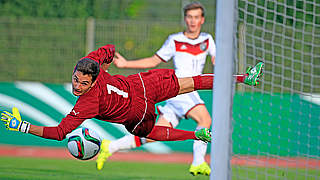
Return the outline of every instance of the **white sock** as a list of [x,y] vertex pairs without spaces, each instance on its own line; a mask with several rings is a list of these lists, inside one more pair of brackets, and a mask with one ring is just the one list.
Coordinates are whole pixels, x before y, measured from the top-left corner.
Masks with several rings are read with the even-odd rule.
[[118,151],[121,150],[127,150],[132,149],[136,147],[135,136],[130,134],[128,135],[127,135],[119,139],[112,141],[111,142],[109,146],[109,150],[113,155],[113,153]]
[[[194,140],[193,149],[193,160],[192,165],[196,166],[202,164],[204,161],[205,163],[205,157],[207,149],[207,143],[204,142],[200,140]],[[201,129],[204,127],[199,127],[199,126],[195,129],[197,130]]]

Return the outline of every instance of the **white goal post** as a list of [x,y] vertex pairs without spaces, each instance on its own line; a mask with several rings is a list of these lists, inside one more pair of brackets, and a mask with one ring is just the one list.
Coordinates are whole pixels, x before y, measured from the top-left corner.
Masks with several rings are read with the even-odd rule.
[[[216,34],[215,34],[217,50],[213,96],[213,139],[211,145],[211,163],[212,171],[210,179],[238,179],[320,179],[320,58],[320,0],[300,0],[296,1],[286,0],[217,0],[216,9]],[[261,84],[256,87],[251,87],[243,85],[235,86],[231,75],[244,72],[246,67],[253,66],[260,61],[265,61],[264,75]]]
[[215,72],[213,102],[213,118],[212,129],[213,139],[211,145],[211,162],[212,171],[210,179],[214,179],[225,180],[229,179],[231,142],[230,144],[231,132],[230,127],[232,115],[232,101],[233,67],[233,63],[234,59],[233,54],[233,47],[234,17],[232,13],[234,6],[234,0],[218,0],[217,3],[216,34],[215,33],[217,50],[216,57],[216,65],[214,70]]

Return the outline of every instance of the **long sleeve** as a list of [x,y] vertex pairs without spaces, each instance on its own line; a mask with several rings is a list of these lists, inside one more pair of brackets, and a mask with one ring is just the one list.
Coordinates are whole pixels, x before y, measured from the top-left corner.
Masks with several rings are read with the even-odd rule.
[[96,84],[90,91],[85,94],[81,96],[80,96],[75,105],[71,111],[66,117],[62,119],[58,126],[52,127],[44,127],[43,131],[43,135],[42,137],[49,139],[53,139],[61,141],[65,138],[67,134],[71,132],[83,123],[86,119],[90,119],[95,117],[100,114],[99,113],[99,93],[100,91]]
[[52,139],[60,141],[64,139],[65,139],[66,135],[75,129],[82,124],[82,123],[85,119],[78,118],[73,115],[72,114],[67,115],[67,117],[63,118],[59,125],[54,127],[44,127],[43,132],[43,136],[41,137],[48,139]]
[[97,62],[101,65],[101,64],[106,63],[108,64],[111,63],[114,57],[115,51],[115,46],[111,44],[107,44],[107,45],[101,47],[94,51],[93,51],[86,56],[81,59],[89,58],[96,61]]

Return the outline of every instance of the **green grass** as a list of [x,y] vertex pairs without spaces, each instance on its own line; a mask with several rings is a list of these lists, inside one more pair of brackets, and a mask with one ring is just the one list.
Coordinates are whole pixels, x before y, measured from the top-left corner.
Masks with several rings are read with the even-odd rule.
[[7,180],[14,179],[35,180],[33,179],[60,180],[100,179],[117,180],[129,180],[156,179],[163,180],[170,179],[175,180],[196,179],[194,180],[208,179],[208,176],[202,176],[194,177],[188,173],[189,164],[174,164],[152,163],[117,162],[108,162],[102,171],[97,171],[95,168],[95,161],[91,160],[87,161],[71,160],[51,159],[29,158],[0,157],[0,179],[5,179]]
[[[209,179],[209,176],[197,176],[195,177],[188,174],[189,164],[175,164],[153,163],[125,162],[108,162],[102,171],[97,171],[95,168],[95,161],[86,161],[54,159],[26,158],[4,157],[0,157],[0,179],[13,180],[13,179],[36,180],[42,179],[49,180],[66,180],[75,179],[79,180],[84,179],[88,179],[129,180],[155,179],[164,180],[185,180],[190,179],[194,180]],[[266,179],[270,180],[275,179],[316,179],[320,177],[320,170],[291,169],[285,168],[259,168],[253,167],[235,166],[233,169],[233,179]]]

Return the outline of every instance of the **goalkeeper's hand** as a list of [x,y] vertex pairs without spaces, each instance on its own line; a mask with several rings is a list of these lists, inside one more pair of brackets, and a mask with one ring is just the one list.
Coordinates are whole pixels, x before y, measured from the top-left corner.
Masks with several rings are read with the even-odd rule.
[[4,122],[7,129],[7,130],[14,131],[18,131],[26,133],[28,133],[30,128],[30,123],[26,121],[22,121],[21,118],[19,111],[16,107],[13,107],[12,110],[12,115],[10,112],[4,111],[1,114],[1,121],[3,121]]

